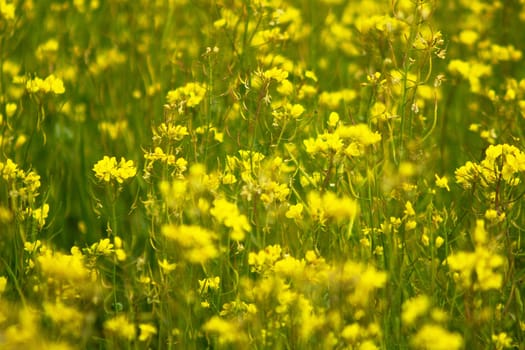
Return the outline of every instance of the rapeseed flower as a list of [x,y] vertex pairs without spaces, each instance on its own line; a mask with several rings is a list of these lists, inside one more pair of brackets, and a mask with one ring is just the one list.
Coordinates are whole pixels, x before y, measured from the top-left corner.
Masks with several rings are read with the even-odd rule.
[[299,203],[295,205],[291,205],[285,214],[286,217],[290,219],[299,220],[302,218],[302,214],[304,206],[300,203]]
[[31,212],[32,218],[36,221],[38,229],[42,229],[44,226],[49,213],[49,204],[46,203],[42,205],[42,207],[35,209]]
[[110,122],[101,122],[98,126],[100,131],[107,134],[110,138],[110,139],[115,140],[120,136],[124,134],[128,129],[128,122],[125,120],[120,120],[122,121],[117,121],[112,123]]
[[104,156],[104,158],[96,163],[93,169],[97,178],[106,182],[110,182],[112,175],[115,171],[117,164],[116,158],[112,157]]
[[478,41],[479,37],[479,33],[473,30],[469,29],[465,29],[460,32],[458,38],[459,42],[460,42],[470,47],[471,47]]
[[327,219],[334,219],[338,221],[347,220],[352,221],[356,217],[358,210],[358,206],[357,202],[350,198],[346,197],[338,197],[335,193],[328,191],[322,194],[316,191],[311,191],[307,196],[308,211],[312,218],[322,224],[325,224]]
[[157,335],[157,328],[153,325],[150,323],[142,323],[138,325],[140,333],[139,336],[138,340],[141,341],[147,341],[152,338],[156,333]]
[[425,295],[421,295],[408,300],[403,304],[402,311],[402,319],[404,323],[408,326],[413,326],[418,318],[426,313],[430,306],[430,302],[429,298]]
[[213,232],[199,226],[191,225],[182,225],[178,226],[172,225],[166,225],[162,227],[162,235],[175,242],[183,249],[183,255],[190,263],[202,264],[211,259],[215,258],[219,255],[219,251],[216,245],[217,235]]
[[109,67],[121,65],[126,62],[126,56],[116,48],[114,48],[107,50],[102,50],[98,51],[94,61],[89,65],[88,69],[93,75],[98,75],[104,71],[105,71],[111,68]]
[[218,340],[219,344],[230,344],[239,342],[243,342],[247,337],[243,332],[240,327],[240,323],[235,322],[235,319],[231,320],[227,320],[221,317],[217,316],[213,316],[204,324],[202,328],[205,333],[209,334],[216,335]]
[[49,277],[49,278],[80,285],[88,280],[90,276],[90,272],[86,266],[84,260],[84,256],[78,251],[72,249],[72,254],[65,254],[58,252],[54,252],[50,249],[45,249],[44,252],[37,257],[37,261],[40,269],[44,275]]
[[9,118],[13,117],[13,116],[17,110],[18,109],[18,105],[15,103],[8,103],[5,105],[5,109],[7,117]]
[[127,316],[122,314],[116,316],[113,318],[109,319],[104,322],[104,330],[107,332],[129,340],[135,339],[136,335],[136,330],[135,325],[128,320]]
[[166,139],[174,141],[181,141],[184,137],[189,135],[189,132],[186,126],[179,125],[175,125],[170,123],[161,123],[154,132],[154,137],[166,138]]
[[53,61],[56,56],[57,52],[59,49],[59,44],[57,40],[55,39],[51,39],[37,47],[36,54],[37,59],[41,61],[47,58]]
[[136,168],[132,160],[127,160],[122,156],[118,164],[115,157],[104,156],[102,160],[99,161],[94,165],[93,170],[95,172],[95,176],[101,181],[108,182],[108,183],[112,180],[116,180],[120,185],[126,180],[135,176],[136,172]]
[[43,306],[44,310],[46,316],[50,318],[53,323],[58,327],[63,334],[72,334],[76,336],[80,336],[83,326],[85,322],[85,318],[82,312],[73,306],[67,305],[60,301],[55,302],[57,303],[44,302]]
[[5,0],[0,0],[0,15],[6,20],[11,21],[15,19],[15,4],[13,3],[9,3]]
[[460,334],[452,332],[450,332],[439,325],[433,324],[425,324],[418,331],[411,341],[414,347],[418,349],[435,350],[455,350],[463,348],[463,340]]
[[165,273],[169,273],[177,268],[177,264],[175,263],[170,263],[164,258],[163,260],[159,260],[158,262],[159,266],[162,270]]
[[272,268],[274,264],[277,260],[281,258],[282,248],[278,245],[273,245],[271,246],[267,246],[264,250],[260,250],[258,253],[250,252],[248,256],[248,263],[251,267],[251,271],[260,273]]
[[31,93],[46,93],[61,94],[65,93],[65,88],[62,79],[58,78],[53,73],[44,79],[37,77],[30,79],[26,82],[26,90]]
[[0,295],[6,290],[7,282],[7,278],[4,276],[0,276]]
[[463,288],[467,289],[472,287],[476,290],[482,290],[499,289],[503,281],[503,275],[499,270],[504,266],[504,260],[502,256],[494,252],[488,244],[488,235],[485,229],[483,220],[478,220],[473,233],[475,244],[475,250],[471,252],[460,251],[447,257],[447,264],[451,270],[457,273],[457,281]]
[[198,281],[199,285],[199,293],[201,294],[205,294],[207,293],[209,289],[214,290],[218,290],[220,287],[220,282],[221,280],[219,276],[214,276],[216,277],[212,277],[204,279]]
[[484,187],[495,185],[498,181],[502,180],[511,186],[515,186],[520,183],[519,174],[525,171],[525,153],[521,152],[517,147],[506,144],[500,144],[496,145],[490,145],[485,152],[485,158],[479,163],[473,163],[469,161],[455,171],[456,181],[465,188],[469,188],[475,183],[479,181]]
[[443,188],[447,190],[448,191],[450,191],[450,188],[448,183],[448,179],[446,176],[440,177],[436,174],[435,175],[435,183],[437,187]]
[[218,222],[223,224],[227,227],[231,229],[230,237],[234,240],[241,241],[245,239],[245,234],[251,231],[251,226],[246,216],[240,213],[239,209],[235,204],[230,202],[225,199],[218,198],[214,200],[213,204],[213,208],[210,209],[210,213]]
[[192,108],[198,106],[201,102],[206,94],[207,88],[206,84],[192,82],[185,85],[174,90],[168,91],[166,98],[168,105],[177,109],[179,113],[183,112],[185,108]]
[[513,345],[512,338],[508,336],[508,334],[504,332],[500,332],[502,333],[492,335],[492,341],[494,344],[496,349],[498,350],[502,350],[506,348],[510,348],[514,346]]

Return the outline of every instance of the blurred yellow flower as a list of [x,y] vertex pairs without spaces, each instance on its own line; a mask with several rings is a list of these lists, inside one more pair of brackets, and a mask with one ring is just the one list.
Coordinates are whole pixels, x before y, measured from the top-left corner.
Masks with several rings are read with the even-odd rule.
[[402,310],[402,320],[407,326],[411,326],[416,322],[418,318],[426,313],[430,306],[430,302],[429,298],[425,295],[419,295],[408,300],[403,303]]
[[0,294],[4,292],[6,288],[7,282],[7,278],[4,276],[0,276]]
[[424,324],[418,331],[411,341],[414,346],[418,349],[433,350],[458,350],[463,348],[463,340],[460,334],[452,332],[450,332],[439,325],[433,324]]
[[13,3],[7,3],[6,0],[0,0],[0,15],[5,19],[9,21],[14,20],[15,18],[15,4]]
[[437,187],[443,188],[447,190],[448,191],[450,191],[450,188],[448,184],[448,179],[446,176],[440,177],[436,174],[435,175],[435,183]]
[[173,263],[169,263],[165,258],[163,260],[159,260],[158,263],[161,268],[164,272],[164,273],[168,273],[176,269],[177,265],[178,264]]
[[138,325],[140,333],[138,340],[139,338],[139,341],[146,341],[150,339],[153,335],[157,334],[157,328],[153,325],[149,323],[142,323]]
[[133,340],[136,336],[136,332],[135,325],[129,321],[125,315],[118,315],[113,318],[109,319],[104,322],[104,329],[105,331],[118,336],[129,340]]

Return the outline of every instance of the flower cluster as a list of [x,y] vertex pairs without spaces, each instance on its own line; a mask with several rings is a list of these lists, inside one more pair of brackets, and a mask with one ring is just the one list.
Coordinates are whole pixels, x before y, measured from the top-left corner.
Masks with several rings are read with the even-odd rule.
[[451,255],[447,258],[447,264],[455,274],[455,279],[461,287],[466,289],[471,288],[475,290],[484,290],[497,289],[501,288],[503,280],[503,275],[500,271],[504,264],[504,258],[492,250],[488,244],[489,240],[488,234],[483,220],[477,220],[473,235],[475,246],[475,250],[471,252],[460,251]]
[[343,154],[349,157],[358,157],[365,154],[365,147],[381,142],[381,135],[376,132],[372,132],[366,124],[360,124],[353,126],[348,126],[340,123],[337,114],[333,114],[330,119],[330,123],[338,127],[332,132],[325,132],[319,135],[315,138],[310,138],[304,141],[306,151],[314,156],[317,154]]
[[126,180],[135,176],[137,171],[132,160],[126,160],[123,156],[118,163],[115,157],[104,156],[102,160],[100,160],[96,163],[92,169],[95,173],[96,178],[100,180],[108,183],[114,180],[121,184]]
[[181,87],[168,91],[166,98],[168,105],[172,108],[176,108],[180,113],[186,108],[191,108],[195,107],[199,105],[203,99],[206,93],[207,89],[206,84],[194,83],[189,83]]
[[498,145],[490,145],[485,152],[485,158],[479,163],[468,162],[464,165],[456,170],[455,174],[457,182],[466,188],[470,188],[474,183],[478,182],[485,187],[494,185],[502,181],[514,187],[520,183],[519,175],[525,170],[525,153],[521,151],[516,147],[508,144]]
[[247,232],[251,231],[251,227],[246,216],[239,213],[237,206],[233,203],[231,203],[224,199],[218,198],[213,203],[213,208],[210,209],[210,213],[216,220],[232,230],[230,236],[233,240],[240,241],[244,240]]
[[30,93],[36,94],[37,93],[47,94],[48,93],[52,93],[57,95],[65,93],[65,89],[63,81],[59,78],[52,74],[43,79],[37,77],[27,80],[26,85],[26,90]]

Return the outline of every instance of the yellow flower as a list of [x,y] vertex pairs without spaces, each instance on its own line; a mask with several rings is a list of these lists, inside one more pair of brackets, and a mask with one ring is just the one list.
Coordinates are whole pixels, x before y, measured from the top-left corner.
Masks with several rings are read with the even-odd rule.
[[43,88],[44,92],[51,92],[55,94],[62,94],[65,92],[65,88],[62,80],[61,79],[56,77],[52,74],[51,75],[47,77],[44,81],[44,86]]
[[104,322],[104,327],[105,331],[116,335],[129,340],[133,340],[136,336],[136,332],[135,325],[129,321],[125,315],[119,315],[115,317]]
[[113,251],[114,245],[111,243],[109,238],[105,238],[100,240],[100,241],[93,244],[91,246],[88,250],[90,254],[97,255],[110,255]]
[[364,333],[364,329],[362,329],[358,323],[352,323],[352,324],[345,326],[343,330],[341,332],[341,337],[351,344],[355,344],[363,334]]
[[447,190],[447,191],[451,191],[450,190],[448,183],[448,180],[446,176],[440,177],[436,174],[435,175],[435,179],[436,177],[435,183],[437,187],[443,188]]
[[504,263],[503,257],[491,251],[487,245],[487,233],[484,227],[484,221],[478,220],[473,234],[476,245],[474,252],[470,252],[460,251],[447,257],[447,263],[451,270],[457,273],[457,279],[463,288],[468,288],[472,286],[476,289],[484,290],[499,289],[503,281],[503,277],[502,273],[497,271]]
[[506,216],[506,215],[503,211],[500,215],[497,210],[493,209],[488,209],[487,211],[486,209],[485,215],[484,215],[486,219],[492,222],[500,222],[504,220]]
[[336,127],[340,119],[339,114],[336,112],[331,112],[329,116],[328,125],[331,127]]
[[169,105],[178,109],[179,112],[183,112],[185,107],[195,107],[199,105],[203,99],[206,93],[207,89],[206,84],[191,82],[187,84],[174,90],[170,90],[167,94],[166,99]]
[[39,229],[42,229],[45,224],[49,211],[49,204],[45,203],[41,208],[36,208],[38,209],[33,210],[32,215],[33,218],[36,222]]
[[475,31],[467,29],[462,31],[461,31],[458,38],[460,42],[468,46],[471,46],[477,42],[479,38],[479,33]]
[[116,140],[119,136],[125,133],[128,127],[128,123],[125,119],[121,121],[117,121],[113,123],[109,122],[100,122],[98,126],[100,131],[106,133],[112,140]]
[[273,246],[268,246],[263,250],[259,251],[258,253],[250,252],[248,256],[248,263],[251,267],[251,272],[261,272],[267,269],[271,268],[276,261],[281,258],[281,247],[278,245],[271,245]]
[[203,263],[218,256],[219,252],[215,243],[217,237],[215,233],[199,226],[191,225],[182,225],[178,226],[172,225],[164,225],[161,232],[168,238],[174,241],[183,248],[183,253],[186,259],[192,263]]
[[7,278],[4,276],[0,276],[0,294],[1,294],[5,291],[7,283]]
[[509,348],[512,347],[512,338],[508,336],[506,332],[501,332],[501,333],[492,335],[492,340],[497,350],[501,350],[505,348]]
[[338,221],[349,219],[351,222],[356,217],[358,210],[358,205],[356,201],[345,196],[339,198],[335,193],[328,191],[321,195],[321,194],[315,191],[311,191],[307,196],[307,201],[310,215],[314,220],[318,221],[323,225],[328,218],[332,218]]
[[14,20],[15,18],[15,4],[11,3],[8,3],[4,0],[0,0],[0,15],[5,19],[9,21]]
[[231,203],[224,199],[216,199],[213,203],[214,207],[210,211],[211,215],[219,222],[232,229],[230,236],[234,240],[241,241],[245,239],[245,234],[251,230],[251,226],[246,216],[241,214],[237,206],[233,203]]
[[117,164],[116,158],[112,157],[104,156],[102,160],[98,161],[93,168],[94,173],[95,171],[95,176],[101,180],[108,182],[111,180],[111,176],[115,169]]
[[269,81],[273,79],[277,81],[278,82],[280,82],[287,78],[289,73],[279,68],[274,67],[270,69],[263,72],[262,75],[263,78]]
[[405,224],[405,229],[408,231],[415,229],[417,225],[417,222],[414,220],[408,220]]
[[125,251],[122,249],[115,249],[115,254],[116,256],[118,261],[122,261],[126,260],[127,256]]
[[62,94],[65,92],[65,88],[62,79],[59,78],[52,74],[47,77],[44,80],[38,77],[31,79],[26,82],[26,90],[31,93],[39,93],[37,92],[47,93]]
[[315,82],[319,81],[318,80],[317,76],[316,76],[315,72],[309,70],[305,72],[305,77],[310,79],[314,81]]
[[405,204],[405,208],[404,212],[406,218],[407,217],[415,216],[415,212],[413,208],[412,203],[409,201],[408,200]]
[[84,321],[84,314],[79,310],[74,307],[66,305],[59,301],[55,303],[45,301],[43,305],[45,313],[60,330],[64,334],[73,334],[77,336],[80,335],[80,330],[82,329]]
[[57,40],[55,39],[51,39],[38,46],[35,56],[37,57],[37,59],[41,61],[48,57],[54,57],[56,54],[59,48],[59,44]]
[[432,324],[424,324],[412,339],[412,343],[417,349],[436,350],[452,350],[461,349],[463,345],[463,340],[460,334],[450,332],[438,325]]
[[116,158],[112,157],[104,156],[102,160],[99,161],[94,165],[93,170],[97,178],[102,181],[109,182],[114,179],[119,183],[123,183],[127,179],[133,177],[136,173],[136,169],[132,160],[127,160],[123,157],[121,157],[120,163],[117,164]]
[[422,315],[426,313],[430,306],[430,302],[429,298],[425,295],[420,295],[408,300],[403,304],[402,311],[402,319],[404,323],[408,326],[413,325],[416,320]]
[[177,265],[178,264],[173,263],[169,263],[166,259],[161,260],[163,261],[159,260],[158,263],[162,270],[166,273],[168,273],[176,269]]
[[219,276],[214,276],[216,277],[212,277],[204,279],[198,281],[200,294],[204,294],[208,292],[208,289],[217,290],[220,288],[220,282],[221,280]]
[[13,116],[15,113],[18,107],[16,103],[7,103],[5,107],[7,117],[9,118]]
[[237,342],[241,340],[246,337],[240,329],[238,324],[234,323],[234,321],[229,321],[222,318],[218,316],[214,316],[206,322],[203,326],[203,330],[207,333],[217,335],[219,344],[228,344]]
[[123,181],[136,175],[136,169],[132,160],[127,160],[123,157],[122,157],[119,164],[117,168],[117,172],[115,177],[116,179],[119,183],[123,183]]
[[179,141],[183,139],[184,137],[190,135],[186,126],[176,125],[169,123],[167,124],[162,122],[158,128],[158,135],[161,137],[166,138],[170,140]]
[[300,203],[299,203],[295,205],[291,205],[288,210],[285,214],[286,217],[290,219],[300,220],[302,217],[303,205]]
[[53,252],[52,250],[46,249],[44,253],[37,258],[41,270],[43,274],[50,278],[71,282],[85,282],[90,275],[90,271],[86,267],[84,263],[84,258],[80,252],[72,249],[72,253],[71,255],[58,252]]
[[157,330],[155,326],[149,323],[143,323],[138,326],[140,331],[139,340],[140,341],[146,341],[152,337],[153,335],[157,334]]
[[278,87],[277,86],[277,91],[282,95],[287,96],[292,94],[294,87],[292,83],[287,79],[283,79],[280,83]]

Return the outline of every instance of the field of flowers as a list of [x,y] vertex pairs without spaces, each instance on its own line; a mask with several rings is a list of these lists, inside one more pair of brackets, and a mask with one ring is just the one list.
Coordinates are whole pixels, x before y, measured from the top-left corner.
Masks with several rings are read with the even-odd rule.
[[525,57],[525,0],[309,0],[49,0],[0,0],[0,349],[24,349],[525,349]]

